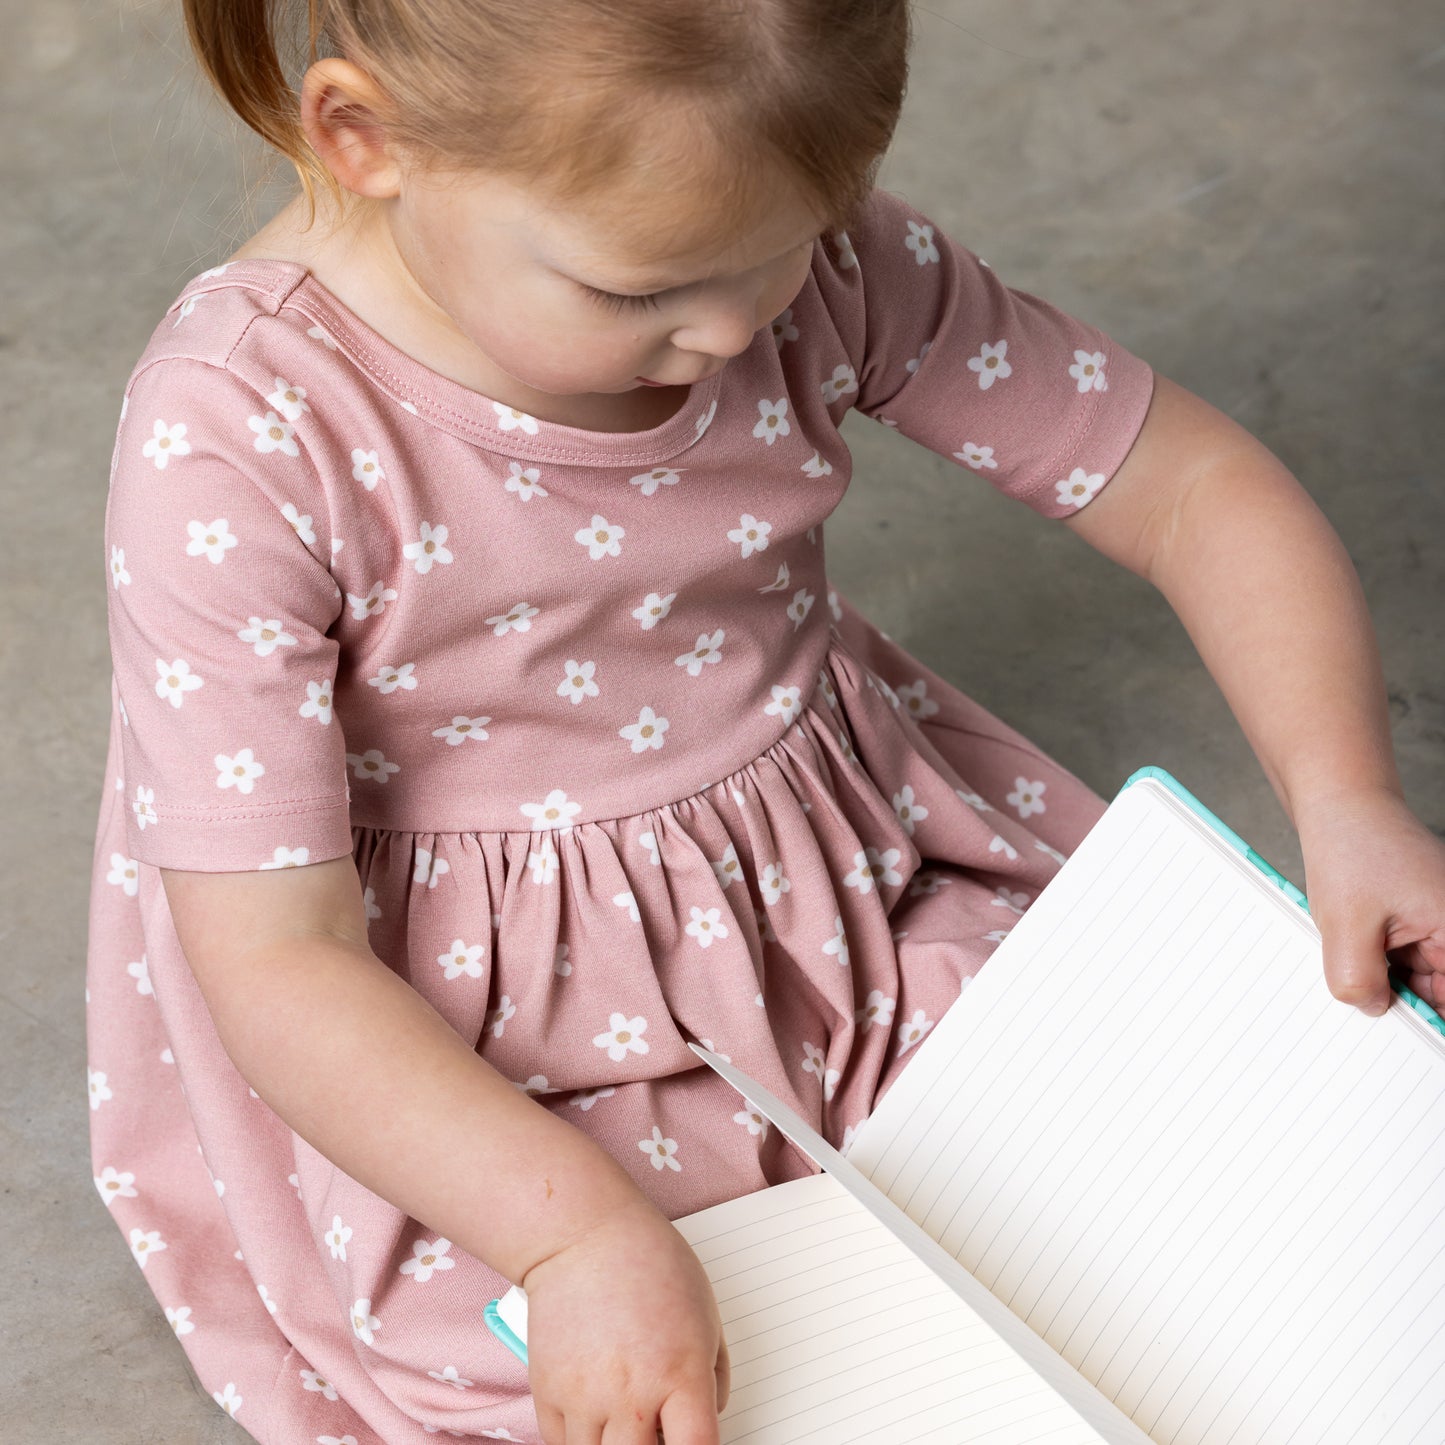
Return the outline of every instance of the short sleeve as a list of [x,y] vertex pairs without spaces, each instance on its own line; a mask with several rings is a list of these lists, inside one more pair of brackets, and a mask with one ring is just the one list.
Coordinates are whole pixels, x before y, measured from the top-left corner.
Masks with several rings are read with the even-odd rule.
[[264,398],[222,366],[170,357],[149,365],[132,379],[118,432],[106,516],[109,634],[118,700],[129,847],[137,861],[194,871],[244,871],[321,861],[351,852],[344,740],[332,703],[339,648],[330,631],[344,603],[330,572],[330,527],[324,491],[297,435],[307,404],[295,388]]
[[814,273],[856,375],[854,406],[1049,517],[1069,516],[1093,498],[1119,467],[1140,430],[1152,395],[1152,370],[1100,331],[1029,294],[1006,287],[987,265],[897,196],[876,189],[846,232],[836,233]]

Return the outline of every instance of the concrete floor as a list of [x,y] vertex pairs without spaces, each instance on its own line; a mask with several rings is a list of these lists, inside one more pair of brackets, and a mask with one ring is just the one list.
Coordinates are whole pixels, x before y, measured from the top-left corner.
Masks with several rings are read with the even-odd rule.
[[[1242,0],[933,0],[918,13],[914,84],[884,180],[986,257],[1008,281],[1087,317],[1252,429],[1298,473],[1341,532],[1359,568],[1380,632],[1400,761],[1413,806],[1442,835],[1445,831],[1445,23],[1438,0],[1275,0],[1264,6]],[[171,4],[147,0],[0,0],[0,376],[11,448],[0,476],[5,518],[0,664],[17,689],[0,722],[12,822],[0,879],[0,1117],[6,1164],[0,1195],[0,1376],[7,1442],[236,1442],[246,1438],[199,1386],[90,1183],[82,989],[86,888],[106,729],[105,567],[100,542],[108,463],[123,381],[164,308],[186,277],[219,260],[246,234],[242,157],[250,154],[193,78]],[[1144,762],[1166,765],[1296,879],[1299,855],[1284,815],[1180,627],[1150,588],[914,444],[853,417],[859,477],[828,536],[834,579],[890,633],[1108,794]],[[1020,556],[1032,562],[1028,596],[1000,605],[1001,582],[1018,578]]]

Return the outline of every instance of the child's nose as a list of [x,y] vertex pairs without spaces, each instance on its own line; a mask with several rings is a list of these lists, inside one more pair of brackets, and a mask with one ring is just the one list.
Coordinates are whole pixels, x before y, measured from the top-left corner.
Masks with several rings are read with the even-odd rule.
[[771,321],[771,315],[763,315],[761,291],[749,287],[748,290],[710,299],[699,299],[679,327],[675,329],[670,339],[677,349],[726,359],[740,354],[747,349],[758,330]]

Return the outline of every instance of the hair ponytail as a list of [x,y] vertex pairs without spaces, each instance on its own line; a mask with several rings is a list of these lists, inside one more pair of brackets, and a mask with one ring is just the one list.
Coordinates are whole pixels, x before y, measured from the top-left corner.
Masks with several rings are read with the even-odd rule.
[[[212,83],[239,118],[295,167],[305,194],[314,207],[315,186],[336,189],[333,178],[307,141],[301,125],[299,101],[287,77],[277,34],[285,12],[295,9],[284,0],[183,0],[184,16],[193,52]],[[315,60],[323,23],[322,0],[307,0],[304,56],[308,64]]]

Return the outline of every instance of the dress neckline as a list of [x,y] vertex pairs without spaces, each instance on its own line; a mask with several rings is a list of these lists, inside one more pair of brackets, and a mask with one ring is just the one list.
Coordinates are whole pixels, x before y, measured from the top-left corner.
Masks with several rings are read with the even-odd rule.
[[316,324],[306,330],[318,346],[330,343],[364,371],[372,382],[411,414],[464,440],[520,459],[582,464],[649,464],[673,458],[699,441],[716,414],[717,398],[728,367],[690,388],[679,409],[657,426],[639,431],[596,431],[538,419],[477,392],[419,362],[369,326],[300,263],[276,259],[249,258],[204,271],[185,287],[171,309],[176,310],[199,294],[235,286],[262,291],[273,299],[276,311],[291,307]]

